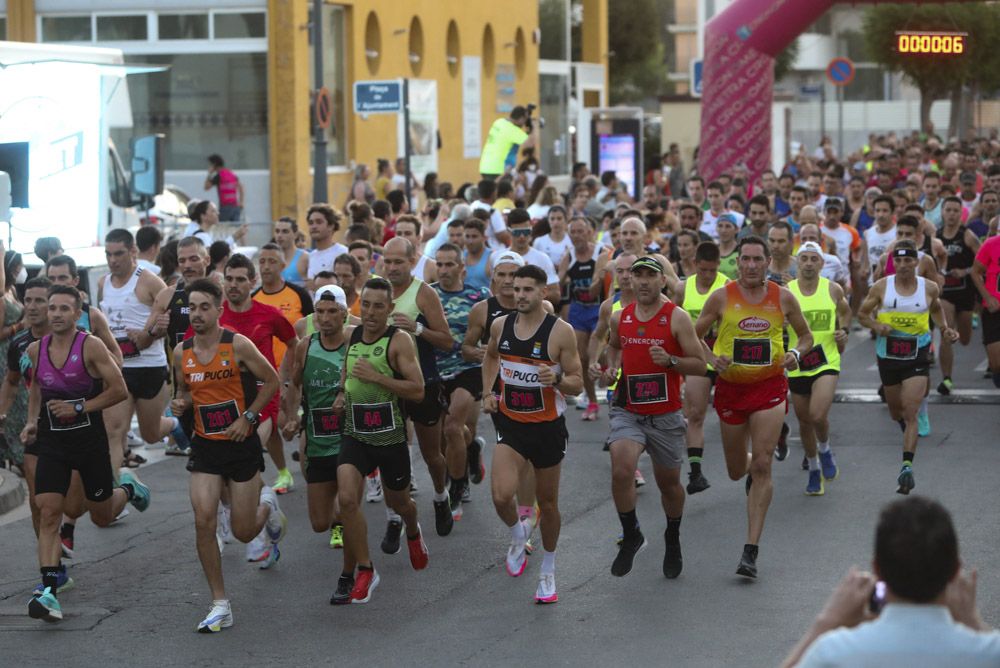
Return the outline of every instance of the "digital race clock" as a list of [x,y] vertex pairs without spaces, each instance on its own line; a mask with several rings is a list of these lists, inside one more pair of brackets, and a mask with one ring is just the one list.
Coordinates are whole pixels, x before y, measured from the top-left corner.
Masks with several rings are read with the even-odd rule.
[[966,49],[967,33],[953,32],[907,31],[897,31],[896,36],[896,49],[898,53],[920,55],[924,54],[943,55],[962,55]]

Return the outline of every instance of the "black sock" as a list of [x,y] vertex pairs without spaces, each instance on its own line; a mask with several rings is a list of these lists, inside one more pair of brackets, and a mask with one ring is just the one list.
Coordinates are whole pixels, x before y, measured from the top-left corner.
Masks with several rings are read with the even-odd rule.
[[744,544],[744,552],[749,552],[755,560],[758,555],[758,546],[753,544]]
[[681,517],[673,518],[667,517],[667,524],[666,535],[667,539],[679,539],[679,530],[682,518]]
[[687,451],[691,473],[696,474],[701,474],[701,464],[703,453],[703,448],[688,448]]
[[911,452],[903,452],[903,459],[904,465],[908,464],[912,465],[915,453]]
[[73,539],[74,536],[75,524],[63,523],[60,529],[60,537],[63,538]]
[[371,563],[371,564],[367,566],[359,565],[358,568],[359,571],[373,571],[374,569],[373,563]]
[[634,508],[630,511],[623,513],[619,512],[618,515],[623,529],[624,537],[629,538],[636,536],[639,532],[638,520],[637,519],[636,511]]
[[342,572],[340,576],[340,579],[350,580],[352,581],[354,580],[354,576],[353,572]]
[[130,483],[120,484],[120,488],[126,493],[127,501],[132,501],[135,495],[135,492],[133,487]]
[[60,571],[60,566],[56,565],[57,566],[44,566],[40,568],[43,587],[50,589],[52,595],[57,595],[57,588],[58,578]]
[[456,481],[457,482],[461,484],[462,488],[468,486],[469,480],[469,479],[468,475],[464,475],[464,476]]

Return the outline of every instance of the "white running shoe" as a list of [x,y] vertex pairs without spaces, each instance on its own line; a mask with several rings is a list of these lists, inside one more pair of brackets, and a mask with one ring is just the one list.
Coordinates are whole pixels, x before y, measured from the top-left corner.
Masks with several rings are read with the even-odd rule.
[[287,530],[287,519],[285,515],[278,505],[277,495],[271,487],[264,485],[261,490],[260,501],[268,506],[270,510],[265,526],[266,531],[270,542],[275,543],[279,542],[284,537]]
[[249,562],[260,562],[265,560],[268,556],[271,544],[268,539],[266,526],[253,540],[246,545],[246,560]]
[[197,631],[201,633],[218,633],[224,628],[230,628],[233,624],[233,617],[229,600],[216,600],[205,619],[198,624]]
[[530,534],[530,525],[526,520],[521,520],[512,530],[512,536],[510,545],[505,560],[505,566],[508,573],[513,577],[517,577],[521,575],[525,568],[527,560],[527,554],[525,548],[527,540]]
[[541,573],[539,579],[539,583],[536,591],[535,598],[536,603],[541,604],[547,604],[556,603],[558,600],[556,589],[554,573]]
[[372,477],[368,477],[366,480],[366,500],[370,503],[377,503],[383,501],[384,496],[379,474]]

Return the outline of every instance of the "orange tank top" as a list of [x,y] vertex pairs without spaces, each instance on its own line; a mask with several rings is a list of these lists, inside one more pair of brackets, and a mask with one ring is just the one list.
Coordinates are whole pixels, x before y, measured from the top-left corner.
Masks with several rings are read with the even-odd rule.
[[783,314],[780,302],[780,287],[772,281],[766,281],[766,296],[757,304],[749,303],[743,296],[737,281],[726,284],[723,288],[726,292],[726,304],[713,351],[717,357],[726,356],[733,360],[725,372],[720,372],[719,376],[729,382],[746,384],[759,382],[784,373]]
[[215,441],[226,441],[225,433],[229,426],[245,412],[257,395],[256,379],[248,370],[240,368],[233,345],[235,335],[232,331],[224,329],[215,356],[206,365],[199,361],[194,351],[194,337],[183,341],[182,364],[185,380],[190,390],[195,410],[194,430],[196,435],[202,438]]

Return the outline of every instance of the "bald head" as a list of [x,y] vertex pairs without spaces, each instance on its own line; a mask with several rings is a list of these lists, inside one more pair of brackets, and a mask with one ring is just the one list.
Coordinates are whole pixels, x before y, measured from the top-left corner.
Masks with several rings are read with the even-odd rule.
[[819,243],[821,239],[821,235],[818,225],[811,223],[801,225],[799,232],[800,241],[803,242],[811,241]]
[[808,206],[803,206],[800,212],[798,222],[801,224],[814,224],[820,222],[819,214],[815,206],[807,205]]
[[401,255],[410,260],[415,258],[416,250],[412,243],[407,239],[395,237],[388,241],[384,247],[384,254],[387,258],[390,254],[395,255]]
[[646,233],[646,227],[641,219],[634,217],[629,217],[621,224],[619,237],[621,246],[624,251],[637,255],[643,252],[644,248]]

